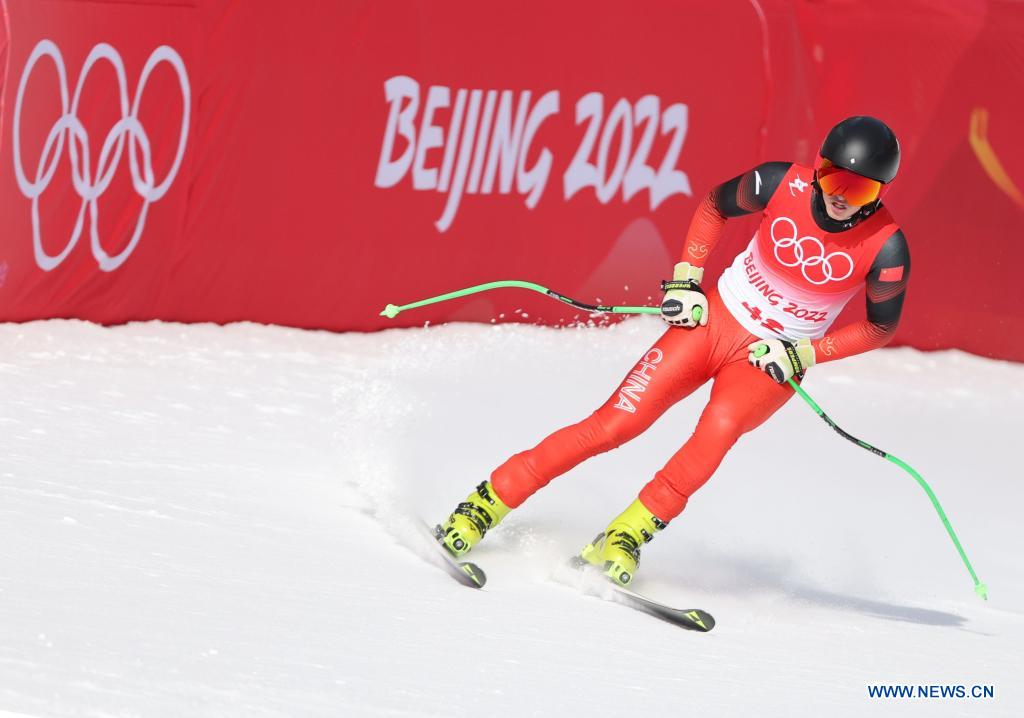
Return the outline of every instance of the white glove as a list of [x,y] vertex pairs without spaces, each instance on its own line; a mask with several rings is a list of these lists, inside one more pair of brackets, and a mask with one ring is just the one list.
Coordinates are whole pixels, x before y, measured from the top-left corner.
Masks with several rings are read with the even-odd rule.
[[682,262],[675,265],[672,281],[662,281],[662,290],[666,292],[661,305],[661,315],[664,321],[674,326],[687,327],[706,326],[708,321],[708,306],[707,299],[699,284],[703,276],[703,268],[692,266],[687,262]]
[[815,351],[809,339],[803,338],[794,343],[781,339],[772,339],[760,340],[749,345],[748,363],[766,372],[779,384],[783,384],[795,376],[802,380],[805,370],[816,364]]

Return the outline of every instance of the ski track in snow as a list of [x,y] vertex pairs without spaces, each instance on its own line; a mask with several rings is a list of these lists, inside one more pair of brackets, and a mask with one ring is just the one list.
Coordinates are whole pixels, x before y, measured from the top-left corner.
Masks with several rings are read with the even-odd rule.
[[[333,334],[254,325],[179,325],[155,322],[107,328],[69,320],[0,325],[0,714],[38,716],[617,716],[635,712],[711,716],[1017,716],[1024,713],[1019,684],[1024,630],[1019,436],[1024,405],[1024,366],[957,353],[889,349],[814,368],[804,386],[841,427],[909,462],[932,484],[992,598],[982,603],[924,492],[903,471],[837,437],[798,398],[738,445],[680,518],[645,549],[636,589],[677,606],[709,609],[719,624],[710,635],[689,633],[591,595],[562,563],[619,512],[691,432],[709,388],[674,407],[647,434],[560,477],[513,514],[472,554],[490,577],[485,591],[466,590],[430,564],[436,558],[413,519],[439,520],[502,460],[598,407],[664,328],[655,318],[637,318],[607,328],[555,329],[516,325],[454,325],[366,334]],[[869,699],[866,686],[874,684],[994,684],[996,699]]]

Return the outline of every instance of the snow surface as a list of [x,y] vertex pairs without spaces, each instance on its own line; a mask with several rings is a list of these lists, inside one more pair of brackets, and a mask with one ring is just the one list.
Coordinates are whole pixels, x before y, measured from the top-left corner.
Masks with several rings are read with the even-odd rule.
[[[597,407],[664,327],[646,316],[607,328],[555,329],[518,325],[462,325],[341,335],[244,324],[227,326],[146,323],[108,329],[71,320],[0,326],[0,711],[36,716],[627,716],[1021,716],[1024,636],[1020,448],[1024,395],[1024,367],[953,352],[886,350],[815,368],[804,386],[842,427],[908,461],[934,486],[991,596],[982,603],[923,491],[903,471],[834,435],[798,398],[738,445],[678,520],[645,549],[636,589],[679,606],[706,608],[719,620],[711,634],[688,633],[570,586],[562,562],[620,511],[689,434],[707,396],[707,388],[674,408],[647,433],[620,449],[585,463],[531,499],[473,553],[491,579],[483,592],[459,586],[435,566],[414,517],[438,521],[502,460]],[[877,683],[995,685],[995,699],[869,699],[866,686]]]

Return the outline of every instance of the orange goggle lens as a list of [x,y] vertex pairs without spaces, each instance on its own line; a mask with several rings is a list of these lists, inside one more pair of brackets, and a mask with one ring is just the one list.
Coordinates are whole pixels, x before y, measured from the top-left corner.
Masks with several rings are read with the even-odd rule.
[[830,195],[842,195],[847,203],[854,206],[863,206],[879,198],[883,187],[882,183],[834,165],[828,160],[822,159],[821,164],[817,171],[817,180],[823,192]]

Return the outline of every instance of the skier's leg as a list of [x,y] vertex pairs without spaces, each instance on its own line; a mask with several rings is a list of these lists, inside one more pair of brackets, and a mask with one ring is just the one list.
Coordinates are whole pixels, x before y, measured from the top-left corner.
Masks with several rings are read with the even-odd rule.
[[517,507],[554,478],[568,471],[586,459],[618,447],[642,433],[670,407],[705,383],[711,374],[708,365],[710,331],[673,328],[668,330],[641,358],[606,402],[582,422],[559,429],[533,448],[514,455],[492,473],[491,480],[497,494],[511,507]]
[[683,511],[690,496],[708,480],[740,436],[762,424],[795,394],[790,386],[778,384],[762,372],[749,366],[744,356],[738,356],[722,368],[715,378],[710,400],[705,408],[691,437],[682,447],[641,491],[639,500],[666,523]]
[[647,542],[684,508],[688,497],[707,481],[739,436],[759,425],[784,404],[793,393],[788,386],[777,384],[762,372],[749,366],[742,353],[717,372],[711,397],[692,436],[643,490],[637,499],[588,545],[580,552],[580,559],[599,567],[612,581],[627,586],[632,580],[639,562],[641,545]]
[[633,438],[650,426],[666,409],[696,389],[709,378],[708,360],[712,333],[704,328],[692,330],[672,327],[643,356],[608,400],[587,419],[554,432],[533,449],[516,454],[494,471],[490,481],[481,483],[438,528],[439,539],[453,554],[460,556],[468,551],[511,510],[553,479],[593,455],[610,450]]

